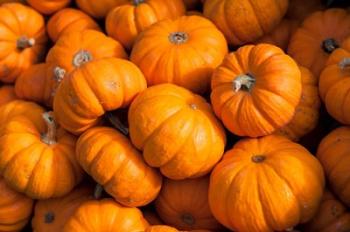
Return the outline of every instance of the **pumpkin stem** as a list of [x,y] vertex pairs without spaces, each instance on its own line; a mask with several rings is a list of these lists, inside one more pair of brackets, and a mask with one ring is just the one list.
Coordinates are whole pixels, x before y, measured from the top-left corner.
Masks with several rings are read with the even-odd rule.
[[339,62],[339,66],[341,70],[342,69],[349,68],[350,66],[350,58],[344,58]]
[[181,217],[182,221],[188,225],[192,226],[193,225],[195,224],[195,220],[191,214],[187,213],[183,214]]
[[129,132],[128,128],[122,123],[118,117],[114,116],[111,112],[107,112],[106,115],[106,116],[108,120],[113,126],[115,128],[120,131],[120,132],[126,136],[128,136]]
[[144,3],[144,0],[133,0],[133,4],[136,6],[137,6],[142,3]]
[[83,50],[81,50],[75,54],[73,58],[73,64],[75,67],[79,67],[85,63],[86,63],[92,60],[93,59],[92,55],[89,51]]
[[54,69],[54,77],[56,81],[56,82],[60,83],[63,79],[66,73],[66,71],[64,69],[57,66]]
[[267,158],[265,156],[261,155],[254,155],[256,156],[252,156],[251,159],[254,163],[261,163]]
[[336,40],[332,38],[328,38],[330,39],[325,39],[322,43],[322,48],[325,52],[329,54],[333,52],[335,49],[339,48],[339,46]]
[[94,191],[94,198],[97,200],[101,198],[102,196],[102,194],[104,190],[102,185],[98,184],[97,184]]
[[35,39],[33,38],[29,38],[25,36],[22,36],[18,38],[17,43],[17,48],[23,50],[23,49],[31,47],[35,45]]
[[41,140],[45,143],[49,145],[50,145],[56,144],[56,124],[54,118],[53,112],[51,111],[43,113],[43,118],[47,125],[47,133],[43,135],[42,136]]
[[248,74],[243,74],[245,75],[238,75],[233,82],[233,88],[235,92],[239,92],[237,91],[242,90],[250,92],[253,87],[255,83],[255,79],[252,75]]
[[47,212],[44,217],[44,221],[46,224],[50,224],[51,223],[55,220],[55,216],[53,212]]
[[172,32],[174,33],[170,33],[169,37],[169,41],[172,43],[176,44],[177,45],[185,43],[188,39],[188,34],[184,32]]

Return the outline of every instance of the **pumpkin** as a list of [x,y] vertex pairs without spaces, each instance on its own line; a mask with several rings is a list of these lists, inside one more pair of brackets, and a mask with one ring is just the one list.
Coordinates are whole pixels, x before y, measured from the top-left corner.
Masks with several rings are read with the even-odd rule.
[[144,217],[150,225],[162,225],[164,224],[156,213],[151,210],[147,210],[149,209],[143,211],[143,215]]
[[282,136],[271,135],[255,139],[244,139],[235,144],[233,148],[225,153],[223,160],[216,166],[210,176],[209,193],[209,204],[213,214],[219,221],[228,228],[235,231],[249,231],[253,232],[274,231],[282,231],[301,223],[309,221],[316,213],[323,193],[325,181],[322,167],[318,160],[299,144],[293,142]]
[[163,225],[158,225],[154,226],[151,226],[146,229],[145,232],[180,232],[177,229],[169,226]]
[[70,0],[27,0],[28,4],[36,10],[43,14],[47,14],[48,15],[54,13],[59,10],[65,7],[70,4]]
[[146,89],[146,81],[140,70],[132,63],[126,60],[114,58],[107,58],[89,62],[74,71],[61,82],[56,92],[53,108],[55,113],[55,116],[60,125],[69,131],[75,134],[79,134],[98,123],[105,112],[127,107],[138,93]]
[[319,11],[312,14],[305,19],[302,25],[294,34],[291,39],[288,49],[288,53],[301,65],[311,70],[315,76],[319,77],[320,73],[324,68],[326,62],[329,56],[342,42],[345,39],[350,35],[350,14],[344,9],[333,8],[323,11]]
[[227,45],[224,37],[220,31],[208,20],[203,17],[197,16],[183,16],[175,20],[164,20],[153,25],[146,30],[140,35],[135,43],[130,57],[131,61],[138,65],[146,77],[148,85],[154,85],[164,83],[172,83],[184,87],[197,93],[202,93],[206,91],[210,84],[210,78],[214,69],[221,63],[227,52]]
[[271,134],[276,130],[284,126],[291,121],[301,97],[302,88],[300,71],[297,64],[279,48],[275,46],[267,44],[260,44],[258,45],[248,45],[241,47],[236,51],[226,56],[222,64],[213,73],[211,84],[212,89],[211,96],[211,103],[216,114],[222,121],[226,128],[236,135],[255,137]]
[[312,232],[321,232],[350,231],[350,213],[346,208],[340,201],[336,199],[332,193],[328,191],[326,191],[323,196],[321,204],[319,209],[317,213],[314,218],[303,227],[305,231]]
[[334,130],[324,137],[319,145],[317,152],[317,157],[320,161],[324,169],[326,176],[333,191],[349,208],[350,204],[350,168],[349,164],[350,156],[350,151],[349,147],[350,139],[350,127],[341,127]]
[[204,229],[220,230],[222,227],[215,219],[212,214],[209,207],[208,199],[209,177],[205,176],[197,179],[189,179],[177,181],[165,179],[160,193],[155,202],[155,206],[159,216],[167,224],[183,230]]
[[48,232],[46,231],[55,232],[61,232],[66,222],[80,205],[85,202],[92,198],[92,188],[85,186],[75,188],[71,193],[70,193],[62,197],[43,200],[39,200],[35,205],[34,216],[32,219],[32,228],[34,232]]
[[0,6],[0,45],[1,49],[0,54],[0,81],[7,83],[13,83],[15,80],[22,72],[33,64],[38,63],[43,57],[45,53],[45,49],[47,38],[45,34],[45,28],[44,19],[38,12],[27,6],[17,3],[8,3]]
[[21,231],[25,226],[29,220],[32,212],[33,204],[33,200],[11,189],[5,182],[1,177],[0,180],[0,231],[5,232],[10,232]]
[[100,200],[91,200],[83,203],[73,214],[69,219],[64,227],[63,232],[77,232],[75,231],[84,232],[94,231],[113,232],[136,232],[145,231],[148,226],[147,221],[143,218],[142,213],[139,209],[135,208],[124,207],[111,199],[104,199]]
[[16,99],[18,99],[18,97],[16,96],[14,87],[10,85],[4,85],[0,87],[0,106],[5,105],[7,103]]
[[185,13],[185,8],[182,0],[174,0],[170,1],[158,0],[133,0],[126,4],[116,7],[108,13],[106,20],[106,30],[108,35],[117,40],[121,42],[127,49],[131,49],[134,42],[139,33],[143,31],[153,24],[164,19],[175,19]]
[[302,83],[302,94],[301,99],[297,107],[294,115],[292,120],[288,124],[282,128],[277,130],[275,133],[276,134],[284,135],[294,141],[296,141],[313,130],[317,126],[319,115],[319,111],[321,103],[318,92],[318,83],[317,79],[309,70],[305,68],[300,66],[301,77]]
[[[0,173],[8,185],[17,191],[24,193],[28,196],[35,199],[42,199],[62,196],[70,192],[80,181],[83,173],[75,159],[75,148],[76,138],[66,132],[62,128],[57,128],[53,117],[52,112],[47,112],[42,115],[43,118],[39,121],[35,122],[25,115],[19,115],[8,120],[2,129],[0,140]],[[15,142],[16,146],[12,146]]]
[[302,22],[303,20],[314,12],[320,10],[322,10],[326,7],[322,5],[322,0],[310,0],[306,1],[302,0],[289,0],[289,4],[287,12],[286,17]]
[[204,2],[204,15],[215,23],[215,24],[224,34],[229,43],[233,45],[240,45],[254,41],[265,34],[269,33],[281,20],[287,10],[288,4],[288,0],[264,0],[260,1],[240,0],[212,0]]
[[80,9],[92,16],[96,18],[102,19],[102,18],[106,17],[106,16],[110,10],[117,6],[130,2],[130,0],[98,0],[100,1],[92,0],[76,0],[76,3]]
[[81,11],[76,9],[70,8],[66,8],[59,11],[52,16],[49,20],[47,24],[47,31],[49,36],[53,42],[57,42],[58,38],[65,34],[72,32],[77,32],[89,29],[94,30],[100,31],[101,30],[97,23],[88,15]]
[[161,84],[147,89],[138,95],[132,103],[129,109],[128,116],[130,138],[136,148],[143,151],[143,156],[148,165],[155,167],[159,167],[162,174],[171,179],[178,180],[188,178],[194,178],[203,176],[209,172],[220,159],[223,154],[226,141],[225,133],[221,125],[215,117],[210,106],[202,97],[191,92],[181,87],[170,84]]
[[[63,35],[50,50],[46,58],[46,62],[52,64],[54,68],[59,69],[61,73],[68,73],[88,62],[89,62],[103,58],[113,57],[122,58],[127,58],[127,54],[125,53],[124,49],[120,43],[106,36],[101,32],[93,30],[86,30],[82,31],[76,31]],[[103,46],[95,46],[98,44],[103,44]]]
[[185,5],[187,10],[194,10],[198,8],[200,5],[201,7],[201,0],[183,0],[183,1]]

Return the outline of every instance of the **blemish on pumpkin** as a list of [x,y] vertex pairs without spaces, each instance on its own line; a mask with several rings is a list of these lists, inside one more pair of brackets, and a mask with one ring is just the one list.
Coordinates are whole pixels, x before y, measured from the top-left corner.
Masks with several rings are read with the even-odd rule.
[[195,224],[195,220],[192,215],[188,213],[185,213],[181,215],[181,219],[185,224],[190,225],[191,225],[191,226]]
[[254,155],[256,156],[252,156],[251,159],[254,163],[261,163],[267,158],[263,155]]
[[198,106],[196,104],[192,103],[191,105],[190,103],[190,108],[194,110],[198,109]]
[[55,219],[54,213],[52,212],[47,212],[44,217],[44,222],[47,224],[52,223]]

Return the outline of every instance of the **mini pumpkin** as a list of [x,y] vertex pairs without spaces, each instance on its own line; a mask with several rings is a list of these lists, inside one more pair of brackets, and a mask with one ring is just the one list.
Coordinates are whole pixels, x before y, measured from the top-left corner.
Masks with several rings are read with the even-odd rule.
[[221,63],[227,52],[227,45],[224,37],[220,31],[208,20],[203,17],[197,16],[183,16],[175,20],[164,20],[153,25],[143,32],[138,38],[134,46],[130,57],[131,61],[138,65],[146,77],[148,85],[154,85],[164,83],[172,83],[186,88],[197,93],[202,93],[209,89],[210,82],[210,78],[214,69]]
[[221,125],[215,117],[210,106],[202,97],[191,92],[181,87],[170,84],[163,84],[148,88],[137,96],[130,106],[128,114],[129,129],[131,141],[138,149],[143,151],[143,156],[148,165],[155,167],[159,167],[162,174],[171,179],[176,179],[195,178],[207,174],[220,159],[223,153],[226,140],[225,133]]
[[212,90],[211,95],[211,103],[216,114],[222,121],[226,128],[236,135],[255,137],[271,134],[276,130],[284,126],[291,121],[301,97],[302,87],[300,70],[298,66],[292,58],[287,55],[279,48],[275,46],[267,44],[260,44],[258,45],[248,45],[241,47],[236,51],[227,55],[222,64],[214,71],[211,83]]
[[44,18],[39,13],[27,6],[17,3],[8,3],[0,6],[0,45],[1,49],[0,54],[0,81],[7,83],[13,83],[22,72],[33,64],[37,63],[44,57],[47,39],[45,32]]
[[59,10],[65,7],[70,4],[71,0],[27,0],[28,4],[32,7],[38,11],[43,14],[47,14],[48,15],[54,13]]
[[209,193],[209,204],[213,214],[219,221],[228,228],[235,231],[249,231],[253,232],[272,231],[282,231],[301,223],[309,221],[317,212],[323,193],[325,181],[322,167],[318,160],[303,147],[282,136],[271,135],[255,139],[244,139],[235,144],[233,148],[225,153],[223,160],[216,166],[210,176]]
[[[129,0],[98,0],[100,1],[92,0],[76,0],[76,3],[79,8],[93,17],[101,19],[106,17],[109,11],[115,7],[120,5],[129,3],[131,1]],[[138,0],[141,1],[143,0]]]
[[58,38],[65,34],[76,31],[76,32],[85,30],[90,29],[99,31],[101,30],[97,23],[88,15],[81,11],[73,8],[66,8],[59,11],[52,16],[49,20],[47,24],[47,31],[49,36],[53,42],[57,42]]
[[18,99],[17,95],[15,94],[15,90],[13,86],[11,85],[4,85],[0,87],[0,106],[4,105],[9,102],[14,100]]

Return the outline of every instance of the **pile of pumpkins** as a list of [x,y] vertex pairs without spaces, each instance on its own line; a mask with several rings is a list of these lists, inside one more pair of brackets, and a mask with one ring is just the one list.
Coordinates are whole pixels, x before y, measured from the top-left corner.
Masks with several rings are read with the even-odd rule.
[[179,231],[216,232],[227,231],[250,232],[290,231],[323,232],[350,232],[350,126],[350,67],[350,9],[329,7],[320,0],[29,0],[2,0],[0,7],[0,184],[0,231],[71,232],[174,232]]

